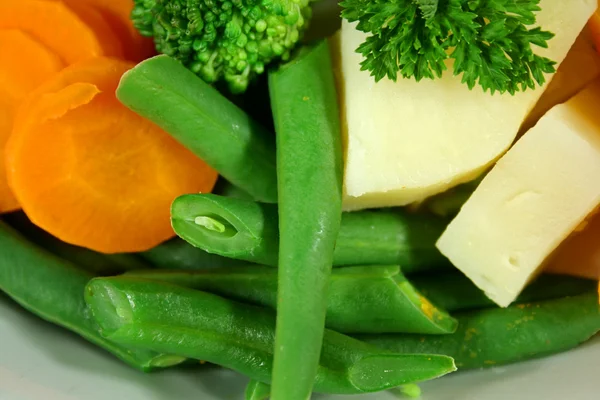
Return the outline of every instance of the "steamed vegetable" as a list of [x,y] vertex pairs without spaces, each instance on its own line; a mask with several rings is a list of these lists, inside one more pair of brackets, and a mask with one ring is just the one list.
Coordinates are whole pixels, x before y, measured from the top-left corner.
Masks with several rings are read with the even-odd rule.
[[19,30],[31,36],[52,51],[66,63],[70,64],[99,56],[122,56],[122,50],[120,41],[98,11],[84,4],[79,4],[75,7],[70,7],[61,1],[49,0],[1,0],[0,5],[0,30],[12,29]]
[[[490,299],[465,276],[459,272],[443,272],[441,273],[410,276],[410,281],[417,290],[434,305],[450,312],[492,307],[495,303]],[[537,278],[525,288],[516,301],[521,303],[554,299],[570,296],[574,296],[594,289],[597,281],[567,276],[544,274]]]
[[[117,343],[206,361],[235,370],[259,382],[267,383],[271,382],[271,369],[273,362],[275,327],[275,316],[268,310],[235,302],[210,294],[163,283],[123,277],[94,279],[86,288],[85,298],[94,317],[101,327],[102,336]],[[407,355],[392,353],[378,349],[336,332],[327,330],[324,336],[323,348],[315,381],[315,391],[325,393],[354,394],[380,391],[401,385],[439,377],[455,370],[454,364],[451,358],[439,355]]]
[[[519,131],[520,126],[543,92],[546,84],[536,89],[509,95],[491,95],[478,91],[471,91],[461,83],[461,77],[446,73],[441,79],[416,81],[405,79],[394,82],[385,78],[376,84],[366,71],[361,71],[361,56],[354,51],[367,37],[352,24],[343,21],[341,32],[340,71],[340,84],[346,128],[344,132],[345,147],[344,209],[349,210],[404,205],[423,200],[457,185],[476,178],[510,147]],[[542,0],[537,18],[540,25],[557,34],[547,49],[539,48],[536,52],[541,56],[555,60],[559,66],[597,6],[595,2],[587,0]],[[392,7],[400,3],[390,2]]]
[[247,386],[245,392],[245,400],[267,400],[270,395],[270,385],[257,381],[251,380]]
[[271,133],[248,117],[248,115],[172,58],[163,55],[152,58],[141,63],[124,75],[117,91],[117,96],[122,103],[133,111],[157,124],[217,171],[229,181],[259,201],[277,203],[277,184],[274,140]]
[[221,177],[217,182],[213,190],[213,193],[223,196],[250,200],[253,197],[247,193],[240,188],[232,184],[226,180]]
[[150,249],[174,235],[170,225],[169,210],[172,199],[184,193],[210,191],[218,176],[214,171],[153,124],[128,110],[117,101],[114,92],[123,73],[132,67],[129,63],[106,58],[97,58],[68,67],[34,92],[21,107],[16,117],[14,129],[6,149],[6,162],[9,184],[28,217],[37,225],[65,242],[107,253],[135,252]]
[[156,267],[161,269],[178,270],[200,270],[218,268],[241,264],[241,262],[236,260],[209,253],[203,250],[197,248],[178,238],[174,238],[154,248],[139,254],[141,258]]
[[554,72],[555,61],[534,53],[534,49],[548,48],[548,41],[555,35],[537,26],[536,13],[542,8],[555,6],[552,1],[537,0],[477,2],[462,0],[452,0],[445,2],[434,0],[396,0],[387,2],[356,0],[345,0],[340,3],[343,8],[342,16],[351,22],[358,21],[357,29],[369,34],[357,50],[365,59],[361,62],[362,70],[368,70],[379,82],[384,76],[396,82],[398,73],[404,78],[414,78],[417,82],[424,78],[431,79],[440,78],[447,68],[447,59],[453,59],[453,73],[462,77],[461,81],[471,89],[476,85],[480,85],[484,91],[513,93],[535,88],[536,83],[541,86],[546,82],[545,74]]
[[569,237],[565,239],[551,256],[547,264],[543,270],[550,273],[564,274],[582,277],[592,279],[600,280],[600,246],[597,245],[600,243],[600,214],[594,213],[593,215],[589,215],[586,219]]
[[[208,252],[228,257],[277,267],[279,260],[279,247],[278,209],[276,205],[260,203],[249,200],[219,196],[211,194],[191,194],[181,196],[173,202],[171,215],[173,228],[178,235],[193,245]],[[343,266],[365,264],[379,264],[383,265],[400,264],[404,273],[409,273],[431,269],[441,269],[448,266],[448,262],[435,247],[435,242],[445,228],[447,221],[425,214],[412,214],[404,210],[390,210],[365,211],[343,214],[333,256],[333,266]]]
[[486,176],[438,241],[437,247],[459,269],[500,306],[507,306],[514,301],[525,286],[538,272],[547,258],[600,203],[600,185],[597,178],[600,174],[600,143],[598,139],[600,116],[596,109],[600,101],[600,81],[596,81],[566,103],[555,107],[541,119],[539,123],[522,137]]
[[600,311],[596,289],[576,296],[540,302],[517,304],[505,309],[495,308],[457,314],[459,328],[454,334],[430,336],[416,335],[400,335],[360,336],[360,339],[389,351],[420,354],[425,353],[444,354],[455,358],[458,369],[482,368],[516,362],[568,350],[586,341],[600,331]]
[[253,78],[258,74],[262,74],[269,63],[276,60],[288,60],[291,52],[307,27],[311,14],[308,0],[287,1],[283,0],[264,0],[253,2],[217,2],[202,0],[135,0],[135,7],[132,13],[134,24],[142,35],[154,37],[157,51],[175,58],[208,83],[224,82],[232,93],[244,92]]
[[[0,160],[4,158],[5,144],[12,131],[14,115],[18,107],[25,97],[39,85],[62,69],[64,65],[61,58],[30,35],[20,30],[0,30]],[[4,163],[0,163],[0,213],[16,210],[21,207],[8,186]]]
[[21,235],[34,244],[59,257],[70,262],[78,267],[91,273],[97,276],[106,276],[113,275],[137,269],[146,269],[150,268],[150,264],[146,263],[144,259],[135,254],[103,254],[84,248],[68,244],[58,239],[32,223],[23,212],[19,212],[4,215],[3,220],[10,226],[19,232]]
[[111,353],[130,365],[144,371],[149,371],[156,368],[179,364],[185,359],[180,356],[173,356],[146,350],[132,349],[103,338],[98,332],[98,327],[87,310],[83,295],[85,286],[93,275],[78,268],[74,265],[51,254],[27,241],[18,233],[3,223],[0,223],[0,282],[0,290],[5,293],[29,311],[50,322],[70,330]]
[[568,100],[575,95],[590,83],[600,76],[600,56],[594,44],[593,21],[597,20],[600,28],[600,17],[596,12],[582,31],[558,69],[551,81],[535,106],[521,126],[521,132],[525,132],[534,126],[551,108]]
[[[598,52],[600,52],[600,14],[597,10],[592,16],[590,19],[589,24],[590,29],[595,47]],[[600,2],[599,5],[600,7]]]
[[325,323],[328,279],[332,268],[334,248],[341,224],[343,159],[336,91],[328,41],[322,41],[305,50],[293,61],[269,73],[269,90],[277,139],[277,161],[279,240],[277,321],[273,367],[272,400],[306,400],[310,395],[317,369]]
[[446,218],[455,216],[480,183],[484,175],[481,175],[479,178],[454,187],[444,192],[429,198],[425,202],[421,204],[427,210],[439,216]]
[[115,33],[122,44],[123,50],[123,55],[127,60],[136,61],[141,61],[155,54],[154,45],[151,39],[143,37],[134,27],[130,17],[132,11],[134,7],[134,0],[61,0],[68,4],[70,8],[80,7],[84,5],[90,6],[99,12],[109,25],[112,31]]
[[[344,333],[375,333],[394,332],[440,334],[452,333],[456,328],[456,321],[445,312],[435,307],[413,287],[400,271],[398,266],[358,266],[335,269],[332,274],[327,287],[327,308],[326,327]],[[212,293],[236,300],[268,307],[275,310],[277,301],[277,270],[262,266],[242,266],[200,271],[131,271],[127,276],[163,281]]]
[[[72,5],[68,6],[59,1],[39,0],[3,0],[0,5],[0,159],[4,160],[4,150],[6,142],[12,130],[16,111],[26,96],[45,81],[61,70],[64,66],[90,58],[104,55],[117,56],[122,54],[121,43],[101,14],[93,8],[74,0]],[[7,184],[4,162],[0,166],[0,213],[17,210],[20,206]]]

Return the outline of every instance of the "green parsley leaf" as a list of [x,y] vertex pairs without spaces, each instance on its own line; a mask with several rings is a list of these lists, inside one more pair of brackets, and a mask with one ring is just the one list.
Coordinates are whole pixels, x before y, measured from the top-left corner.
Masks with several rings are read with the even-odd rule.
[[421,12],[423,18],[427,20],[431,20],[435,15],[437,11],[438,5],[438,0],[416,0],[416,2]]
[[364,56],[360,69],[369,71],[376,81],[386,78],[396,81],[398,76],[417,80],[440,78],[447,68],[447,59],[453,59],[453,73],[461,76],[461,80],[472,90],[477,84],[485,91],[513,94],[543,85],[546,79],[545,74],[555,73],[555,62],[534,53],[532,45],[547,48],[554,34],[533,26],[536,22],[536,14],[539,10],[539,0],[344,0],[340,3],[343,8],[342,16],[350,22],[358,22],[357,29],[370,35],[356,50]]

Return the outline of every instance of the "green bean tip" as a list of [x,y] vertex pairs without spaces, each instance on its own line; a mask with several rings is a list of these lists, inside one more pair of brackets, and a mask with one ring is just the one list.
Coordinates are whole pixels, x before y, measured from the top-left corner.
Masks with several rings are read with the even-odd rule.
[[[353,385],[362,392],[369,393],[395,388],[400,386],[437,378],[457,370],[455,363],[453,358],[441,355],[418,355],[396,354],[380,354],[366,357],[355,363],[349,373],[349,378]],[[405,373],[407,363],[411,365],[411,370],[410,374]]]

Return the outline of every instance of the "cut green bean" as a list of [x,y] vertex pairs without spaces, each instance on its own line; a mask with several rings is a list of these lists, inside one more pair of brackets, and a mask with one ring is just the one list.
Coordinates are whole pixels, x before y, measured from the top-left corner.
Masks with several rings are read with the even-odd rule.
[[162,269],[187,270],[201,270],[226,267],[231,266],[238,266],[244,264],[244,262],[209,253],[193,246],[177,237],[148,251],[138,254],[145,260],[153,266]]
[[24,237],[7,225],[0,222],[0,289],[26,309],[45,320],[74,332],[91,342],[103,348],[130,365],[144,371],[179,364],[186,358],[179,356],[162,354],[147,350],[136,350],[117,344],[105,339],[99,334],[97,325],[87,311],[83,295],[86,284],[94,277],[89,272],[78,269],[72,264],[59,258],[27,241]]
[[224,97],[214,88],[200,79],[174,59],[163,54],[142,62],[125,74],[117,90],[117,96],[124,105],[140,115],[154,122],[222,175],[229,181],[261,202],[277,202],[277,186],[275,152],[273,135]]
[[424,202],[423,206],[432,212],[442,217],[449,218],[456,216],[460,210],[481,182],[485,176],[483,173],[480,177],[472,181],[456,186],[443,193],[431,197]]
[[62,241],[33,224],[23,212],[16,212],[2,216],[4,221],[30,241],[48,251],[96,275],[115,275],[126,271],[140,269],[146,269],[150,266],[135,254],[103,254],[81,247],[69,244]]
[[270,385],[257,381],[251,380],[246,388],[245,393],[245,400],[267,400],[270,395]]
[[[177,234],[192,245],[210,253],[226,257],[274,266],[278,265],[279,240],[278,223],[278,210],[276,206],[252,201],[209,194],[203,195],[184,195],[178,198],[173,202],[171,212],[172,225]],[[218,222],[227,227],[222,233],[207,227],[208,221]],[[200,223],[199,218],[203,218],[205,223]]]
[[[232,198],[210,194],[191,194],[181,196],[174,201],[172,207],[172,224],[177,234],[192,245],[211,253],[264,265],[277,266],[279,259],[278,205],[259,203],[246,199]],[[432,269],[452,268],[446,258],[437,250],[435,243],[447,225],[447,221],[430,215],[422,214],[413,214],[401,209],[391,209],[375,211],[361,211],[342,214],[341,227],[336,241],[333,259],[333,266],[366,265],[401,265],[404,273],[410,273]],[[226,224],[231,229],[221,233],[207,229],[205,225],[197,223],[197,217],[206,217]]]
[[[202,360],[238,371],[256,381],[268,384],[271,380],[275,330],[275,317],[270,310],[244,304],[222,298],[218,296],[161,282],[128,277],[96,278],[87,286],[85,298],[105,337],[117,343]],[[453,371],[455,367],[452,358],[436,355],[410,355],[396,354],[381,350],[339,333],[327,330],[324,339],[323,349],[316,377],[315,388],[317,392],[348,394],[374,392],[438,377]]]
[[310,395],[318,365],[325,323],[327,299],[326,291],[333,262],[333,253],[341,222],[342,204],[342,179],[343,169],[341,133],[336,90],[328,43],[325,39],[314,46],[304,48],[293,61],[269,73],[269,89],[277,140],[277,168],[278,188],[279,242],[277,322],[271,400],[306,400]]
[[[344,333],[378,333],[393,332],[439,334],[447,334],[456,331],[457,322],[445,312],[435,307],[425,298],[418,293],[402,274],[397,266],[339,267],[332,273],[327,290],[327,308],[326,327]],[[225,297],[275,309],[277,299],[277,273],[275,269],[263,266],[243,266],[236,268],[225,268],[209,271],[165,271],[155,270],[130,272],[127,276],[161,281],[217,294]]]
[[[466,276],[459,272],[446,272],[433,275],[419,275],[411,277],[411,283],[430,301],[437,306],[449,312],[460,310],[474,309],[488,307],[494,307],[495,303],[491,300],[475,285]],[[576,295],[592,290],[597,287],[597,281],[574,277],[544,274],[540,276],[525,288],[518,298],[519,303],[545,300]]]
[[459,327],[455,334],[449,335],[426,336],[418,335],[363,335],[358,338],[372,344],[391,351],[416,354],[425,353],[444,354],[454,358],[459,369],[479,368],[510,363],[552,354],[568,350],[584,342],[600,331],[600,309],[597,291],[593,290],[581,295],[539,302],[518,304],[505,309],[493,308],[467,312],[456,315],[459,321]]

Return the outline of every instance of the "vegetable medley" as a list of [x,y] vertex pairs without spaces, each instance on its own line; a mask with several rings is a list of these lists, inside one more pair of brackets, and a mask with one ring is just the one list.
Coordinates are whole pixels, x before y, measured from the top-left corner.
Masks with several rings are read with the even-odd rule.
[[[1,0],[0,9],[0,290],[33,314],[76,333],[140,371],[155,372],[185,364],[213,363],[249,377],[245,399],[306,400],[313,393],[360,394],[396,389],[407,396],[419,397],[419,383],[463,369],[486,368],[570,350],[600,332],[600,179],[600,11],[595,0],[447,0],[343,0],[329,30],[312,23],[316,2],[277,0]],[[317,32],[338,30],[327,38]]]

